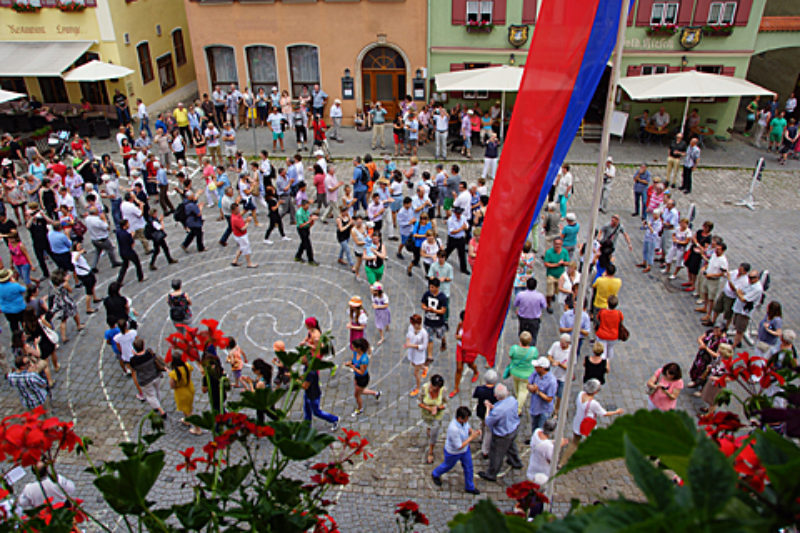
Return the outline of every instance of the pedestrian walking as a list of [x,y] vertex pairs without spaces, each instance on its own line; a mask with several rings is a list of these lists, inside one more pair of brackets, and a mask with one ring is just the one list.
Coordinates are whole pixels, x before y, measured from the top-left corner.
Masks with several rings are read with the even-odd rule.
[[508,389],[502,384],[497,384],[495,388],[495,395],[497,402],[493,405],[487,401],[483,402],[487,409],[486,422],[487,429],[491,431],[492,435],[489,454],[489,465],[487,469],[477,473],[481,478],[488,481],[496,482],[504,457],[512,468],[521,469],[523,465],[519,457],[515,441],[519,428],[520,423],[517,400],[509,394]]
[[377,281],[371,286],[373,308],[375,315],[375,326],[379,333],[379,339],[375,346],[380,346],[385,340],[385,334],[389,329],[391,321],[391,313],[389,307],[389,297],[384,293],[383,285]]
[[188,252],[187,248],[195,238],[198,252],[205,252],[206,249],[203,243],[203,219],[202,215],[203,207],[196,202],[195,195],[191,190],[186,193],[186,198],[183,203],[186,220],[186,226],[188,232],[181,246],[184,252]]
[[233,266],[239,266],[239,257],[244,256],[247,268],[254,268],[258,267],[258,263],[253,263],[251,257],[251,247],[247,231],[247,227],[252,220],[251,213],[249,213],[243,218],[241,214],[241,209],[239,204],[232,204],[231,215],[231,225],[234,241],[238,244],[238,249],[231,264]]
[[115,231],[119,250],[122,262],[116,281],[121,286],[124,282],[125,275],[130,264],[133,263],[136,269],[137,278],[140,283],[147,279],[144,275],[139,257],[134,248],[134,242],[133,235],[129,232],[130,224],[127,219],[123,219],[120,225]]
[[471,413],[468,407],[462,406],[457,409],[455,417],[448,427],[444,451],[444,461],[431,474],[434,483],[438,486],[442,485],[441,476],[453,468],[457,462],[461,462],[464,473],[465,485],[465,492],[478,496],[481,492],[474,486],[473,477],[473,466],[469,443],[481,437],[481,430],[473,430],[468,423]]
[[436,374],[431,377],[429,382],[423,385],[421,394],[419,399],[418,406],[421,410],[421,418],[426,427],[427,442],[428,446],[426,464],[432,464],[435,458],[434,451],[435,447],[441,427],[441,421],[444,416],[444,412],[446,408],[446,391],[444,388],[444,380],[441,375]]
[[331,424],[331,431],[336,431],[339,426],[339,417],[335,415],[323,411],[320,406],[322,395],[321,389],[319,383],[319,375],[318,371],[309,369],[307,356],[303,356],[302,361],[304,365],[304,379],[301,386],[304,390],[303,411],[305,420],[310,422],[313,415]]
[[317,215],[309,213],[309,209],[310,203],[308,199],[304,199],[296,214],[297,230],[300,239],[300,243],[295,256],[295,262],[305,262],[302,258],[304,251],[309,265],[318,266],[319,264],[314,260],[313,251],[310,235],[312,227],[318,218]]
[[344,366],[350,368],[354,373],[354,394],[357,406],[350,417],[357,417],[363,413],[363,401],[362,397],[365,395],[371,395],[375,397],[376,401],[379,401],[383,391],[369,389],[368,386],[370,380],[370,376],[368,371],[370,346],[368,341],[363,338],[353,340],[352,347],[354,352],[351,361],[345,362]]
[[195,391],[194,385],[192,379],[192,374],[194,367],[188,362],[184,362],[180,357],[174,357],[171,363],[171,369],[168,374],[170,387],[173,391],[176,409],[182,413],[184,417],[179,421],[184,425],[189,427],[189,432],[194,435],[200,435],[204,432],[198,427],[193,425],[186,421],[187,417],[192,416]]

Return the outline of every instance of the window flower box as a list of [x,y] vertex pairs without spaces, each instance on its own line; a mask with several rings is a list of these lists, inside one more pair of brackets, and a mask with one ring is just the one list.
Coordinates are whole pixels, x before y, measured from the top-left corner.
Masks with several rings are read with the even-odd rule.
[[488,21],[467,21],[465,25],[467,32],[472,33],[487,33],[491,32],[493,28],[493,24]]
[[709,25],[703,26],[702,30],[704,35],[708,37],[726,36],[730,36],[733,31],[733,24],[721,24],[719,25]]
[[646,32],[648,36],[659,36],[668,37],[673,35],[678,32],[678,27],[674,24],[667,24],[665,25],[653,25],[647,28]]
[[58,5],[58,8],[63,12],[80,12],[85,11],[86,7],[85,3],[76,1],[69,1],[61,0]]
[[19,13],[36,13],[41,9],[41,5],[33,5],[27,1],[23,2],[18,1],[11,5],[13,10]]

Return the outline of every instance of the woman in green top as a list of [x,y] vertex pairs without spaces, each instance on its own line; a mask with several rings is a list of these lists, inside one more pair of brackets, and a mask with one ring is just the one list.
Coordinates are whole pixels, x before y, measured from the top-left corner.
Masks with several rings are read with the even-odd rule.
[[538,351],[536,347],[531,346],[532,340],[531,333],[524,331],[519,335],[520,344],[511,346],[509,353],[510,362],[504,373],[504,379],[509,375],[513,378],[515,394],[518,404],[518,414],[522,414],[523,409],[528,396],[528,391],[527,386],[529,377],[535,370],[532,362],[538,358]]
[[427,427],[428,446],[429,445],[426,463],[431,465],[434,461],[434,449],[440,430],[446,404],[446,398],[444,386],[444,381],[441,375],[436,374],[431,377],[430,381],[422,386],[422,392],[418,405],[421,409],[421,415],[423,420]]

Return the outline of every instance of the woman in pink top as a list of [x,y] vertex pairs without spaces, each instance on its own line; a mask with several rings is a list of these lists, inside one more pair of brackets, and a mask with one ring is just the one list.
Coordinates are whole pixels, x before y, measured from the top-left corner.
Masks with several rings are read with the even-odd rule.
[[319,164],[314,164],[313,169],[314,173],[313,182],[316,192],[315,206],[320,210],[327,207],[327,197],[324,183],[325,177],[325,172]]
[[[16,230],[12,229],[9,235],[8,242],[8,247],[13,264],[15,269],[24,282],[26,286],[31,284],[31,278],[30,274],[31,270],[36,270],[36,267],[32,265],[29,254],[24,244],[22,243]],[[34,280],[38,283],[39,280]]]
[[657,370],[647,383],[648,388],[653,391],[648,398],[648,409],[652,410],[656,409],[664,411],[668,411],[674,409],[677,403],[677,399],[684,384],[681,378],[682,375],[680,367],[677,363],[672,362]]
[[471,269],[473,268],[477,257],[480,237],[481,232],[481,228],[479,227],[472,230],[473,235],[471,239],[468,244],[468,263]]

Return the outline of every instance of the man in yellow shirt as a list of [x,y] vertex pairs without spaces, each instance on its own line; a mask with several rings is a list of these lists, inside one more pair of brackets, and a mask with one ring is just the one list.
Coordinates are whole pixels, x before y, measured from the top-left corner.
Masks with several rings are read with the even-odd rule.
[[189,146],[193,145],[192,138],[189,126],[188,110],[184,106],[183,102],[179,102],[173,112],[173,116],[175,119],[181,135],[183,136],[185,145]]
[[621,278],[615,277],[616,269],[615,264],[610,264],[602,276],[597,279],[592,285],[595,290],[595,294],[593,304],[592,314],[595,315],[597,309],[608,309],[608,298],[613,295],[617,296],[622,283]]

